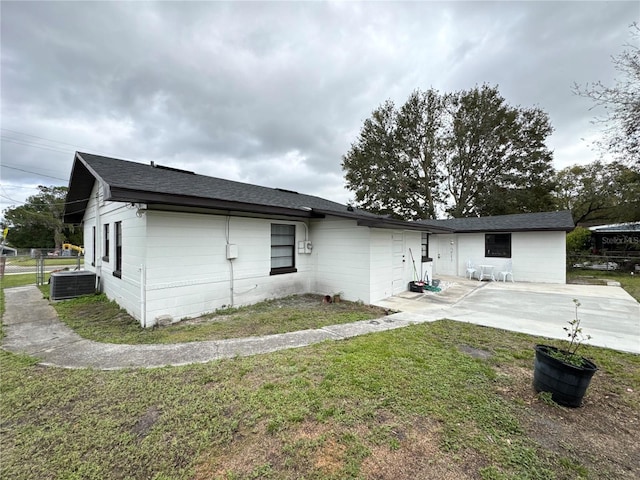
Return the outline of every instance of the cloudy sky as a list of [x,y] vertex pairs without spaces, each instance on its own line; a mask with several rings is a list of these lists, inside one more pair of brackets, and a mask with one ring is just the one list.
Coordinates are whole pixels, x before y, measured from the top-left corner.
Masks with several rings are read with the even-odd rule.
[[447,93],[486,83],[497,86],[510,105],[539,106],[549,114],[555,131],[549,142],[557,169],[597,159],[589,144],[599,136],[591,121],[598,112],[590,101],[572,94],[571,85],[599,81],[612,85],[616,74],[610,56],[619,54],[631,40],[628,25],[640,19],[639,2],[256,2],[1,2],[1,170],[0,209],[23,202],[40,185],[67,185],[75,150],[188,169],[203,174],[267,186],[287,188],[345,203],[352,197],[345,189],[340,159],[356,138],[364,120],[387,98],[401,105],[412,90],[434,88]]

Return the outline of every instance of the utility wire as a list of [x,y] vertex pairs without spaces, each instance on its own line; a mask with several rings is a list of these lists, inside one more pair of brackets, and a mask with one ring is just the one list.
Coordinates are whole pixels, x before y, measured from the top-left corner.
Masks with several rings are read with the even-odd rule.
[[13,133],[16,134],[26,136],[43,140],[51,142],[57,143],[74,147],[74,152],[77,147],[76,145],[47,138],[21,132],[4,128],[0,128],[0,130]]
[[4,164],[3,163],[0,167],[7,168],[28,173],[29,173],[40,176],[64,181],[68,181],[68,179],[52,176],[39,173],[19,168]]
[[24,189],[37,190],[40,189],[36,186],[19,185],[15,184],[11,184],[3,183],[5,184],[0,183],[0,187],[5,186],[10,189]]
[[[2,190],[5,194],[6,195],[0,195],[0,197],[10,200],[14,202],[22,204],[24,206],[32,206],[36,207],[44,205],[45,204],[37,203],[32,203],[19,201],[7,196],[6,191]],[[84,198],[86,199],[82,199],[73,201],[69,201],[59,200],[61,202],[65,205],[70,205],[70,204],[86,202],[91,198]]]
[[[37,143],[28,139],[8,137],[2,137],[8,139],[4,141],[12,141],[17,144],[54,151],[54,152],[67,154],[79,151],[93,152],[97,154],[114,157],[114,155],[107,153],[101,153],[99,149],[83,147],[78,145],[30,134],[5,128],[0,128],[1,131],[33,138],[62,145],[73,147],[73,150],[62,150],[63,147],[57,147],[60,149],[56,150],[57,145],[48,145],[40,143]],[[26,143],[18,143],[20,142],[28,142]]]
[[61,150],[54,147],[56,146],[43,145],[36,143],[13,138],[4,136],[1,136],[4,142],[8,142],[24,146],[32,147],[63,154],[67,155],[73,152],[70,150]]

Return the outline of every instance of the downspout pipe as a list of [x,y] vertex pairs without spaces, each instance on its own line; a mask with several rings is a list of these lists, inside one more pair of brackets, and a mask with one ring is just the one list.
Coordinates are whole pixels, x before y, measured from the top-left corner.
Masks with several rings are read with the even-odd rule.
[[101,276],[102,256],[103,243],[102,245],[103,234],[100,223],[100,187],[98,187],[95,196],[95,228],[96,232],[95,237],[95,243],[94,247],[95,251],[95,261],[96,283],[97,281],[96,289],[101,292]]
[[144,264],[140,264],[140,313],[142,327],[145,328],[147,327],[146,316],[146,270]]

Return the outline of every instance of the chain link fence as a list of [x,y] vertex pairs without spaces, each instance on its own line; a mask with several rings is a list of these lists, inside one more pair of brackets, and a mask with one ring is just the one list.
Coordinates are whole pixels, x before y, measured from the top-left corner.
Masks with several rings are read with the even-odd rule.
[[610,271],[633,272],[640,275],[640,252],[619,252],[601,255],[579,254],[567,254],[567,270],[573,270],[600,271]]
[[32,276],[34,283],[41,285],[46,283],[50,274],[57,271],[71,270],[80,270],[84,268],[84,257],[80,255],[74,255],[75,252],[64,251],[64,254],[52,249],[22,249],[15,252],[15,255],[4,255],[0,256],[0,278],[9,280],[9,277],[17,275]]

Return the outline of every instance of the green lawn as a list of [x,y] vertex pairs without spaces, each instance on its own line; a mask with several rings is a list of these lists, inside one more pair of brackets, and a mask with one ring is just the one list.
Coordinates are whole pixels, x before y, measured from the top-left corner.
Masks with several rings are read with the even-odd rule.
[[[639,472],[636,431],[640,408],[640,357],[588,346],[586,353],[600,365],[582,409],[572,410],[546,403],[531,390],[533,346],[542,339],[455,322],[441,321],[271,354],[182,367],[117,371],[71,370],[41,367],[31,358],[1,352],[0,438],[2,478],[23,479],[252,479],[263,478],[286,479],[373,479],[456,478],[513,479],[636,478]],[[484,353],[483,358],[474,358],[470,353]]]
[[93,295],[54,304],[61,319],[84,338],[106,343],[144,344],[155,343],[174,343],[244,337],[283,333],[300,330],[320,328],[325,326],[379,318],[385,315],[385,309],[352,302],[323,303],[321,295],[298,295],[280,299],[265,301],[251,306],[223,310],[194,319],[159,328],[143,329],[137,321],[103,295]]
[[[66,266],[78,265],[78,257],[45,257],[45,265]],[[35,267],[37,262],[36,259],[28,257],[17,257],[13,260],[11,257],[7,257],[7,269],[10,266],[23,266],[21,267],[31,266]],[[84,257],[80,257],[80,265],[84,265]]]
[[[36,273],[26,273],[24,274],[16,274],[4,275],[0,281],[0,288],[7,288],[30,285],[35,285],[36,281]],[[51,273],[45,273],[45,282],[48,282]]]
[[[418,478],[543,479],[635,479],[640,477],[640,450],[636,432],[640,419],[640,356],[586,346],[583,353],[599,366],[581,409],[560,408],[531,390],[533,347],[546,339],[446,320],[275,353],[188,366],[117,371],[71,370],[39,366],[33,358],[0,351],[0,479],[352,479],[411,480]],[[121,312],[100,295],[59,303],[70,317],[90,307],[94,313],[114,308],[116,318]],[[271,308],[267,302],[252,312],[274,318],[290,307]],[[321,321],[333,323],[343,311],[320,304],[329,315]],[[220,313],[242,317],[251,308]],[[346,310],[360,306],[344,302]]]

